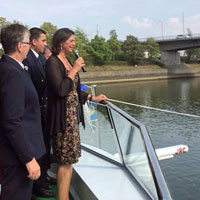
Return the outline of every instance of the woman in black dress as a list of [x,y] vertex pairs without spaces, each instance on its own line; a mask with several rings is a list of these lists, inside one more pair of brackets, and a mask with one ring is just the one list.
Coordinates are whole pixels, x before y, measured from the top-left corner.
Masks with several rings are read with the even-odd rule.
[[[72,164],[78,162],[79,157],[81,156],[81,152],[79,132],[78,124],[80,119],[84,127],[83,109],[81,105],[89,99],[96,102],[107,99],[105,95],[91,96],[91,95],[81,91],[80,86],[80,81],[78,72],[84,64],[84,61],[82,57],[77,58],[73,64],[66,58],[68,53],[72,51],[75,44],[74,32],[67,28],[63,28],[56,31],[52,39],[52,53],[53,53],[46,63],[46,76],[47,80],[49,101],[48,104],[47,125],[47,129],[50,133],[52,137],[53,159],[55,163],[59,164],[57,174],[58,200],[69,200],[69,189],[72,173]],[[80,103],[81,113],[78,118],[78,113],[77,108]]]

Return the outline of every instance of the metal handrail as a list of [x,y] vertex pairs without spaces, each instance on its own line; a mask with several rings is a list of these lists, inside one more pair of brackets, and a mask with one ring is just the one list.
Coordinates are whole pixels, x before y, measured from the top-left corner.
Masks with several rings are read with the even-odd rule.
[[143,138],[146,150],[151,172],[155,183],[156,191],[157,189],[158,198],[161,200],[161,199],[166,200],[171,200],[172,198],[168,189],[166,182],[159,164],[157,156],[148,133],[145,127],[142,123],[138,121],[128,114],[113,104],[109,102],[106,102],[107,106],[115,111],[127,120],[132,124],[140,129],[142,134],[142,138]]

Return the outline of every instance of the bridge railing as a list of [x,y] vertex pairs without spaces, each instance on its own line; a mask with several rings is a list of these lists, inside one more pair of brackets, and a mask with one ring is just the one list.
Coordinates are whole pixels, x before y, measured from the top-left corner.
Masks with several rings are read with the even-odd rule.
[[[190,36],[186,34],[184,35],[180,34],[182,35],[172,35],[166,36],[152,37],[148,37],[151,38],[152,38],[157,41],[168,40],[179,39],[177,40],[184,39],[188,39],[186,38],[190,39],[194,38],[198,38],[200,37],[200,33],[195,33]],[[139,39],[140,42],[144,42],[147,41],[148,38],[140,38]]]

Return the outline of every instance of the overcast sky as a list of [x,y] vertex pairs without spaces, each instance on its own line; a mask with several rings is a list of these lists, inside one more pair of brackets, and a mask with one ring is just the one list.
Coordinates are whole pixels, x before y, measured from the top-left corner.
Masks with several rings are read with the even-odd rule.
[[108,40],[110,30],[115,29],[118,35],[118,39],[125,40],[127,35],[131,34],[139,38],[154,37],[162,36],[162,26],[163,28],[163,36],[183,34],[183,23],[185,28],[185,33],[187,33],[187,28],[190,28],[193,33],[200,33],[200,0],[69,0],[8,0],[0,0],[0,16],[5,18],[9,21],[18,20],[32,27],[34,26],[39,27],[44,22],[50,22],[59,28],[66,27],[73,29],[77,27],[81,28],[88,36],[91,40],[97,32]]

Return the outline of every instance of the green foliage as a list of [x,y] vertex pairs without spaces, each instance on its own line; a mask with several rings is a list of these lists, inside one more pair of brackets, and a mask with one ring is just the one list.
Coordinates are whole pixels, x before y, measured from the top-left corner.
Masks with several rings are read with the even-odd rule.
[[5,26],[10,24],[10,22],[5,19],[7,18],[1,17],[0,18],[0,30]]
[[[5,26],[9,24],[9,22],[5,19],[7,18],[1,17],[0,18],[0,32],[1,30],[4,26]],[[1,44],[0,45],[0,58],[2,56],[4,52]]]
[[[124,42],[118,41],[118,36],[116,30],[112,29],[109,33],[110,37],[107,41],[102,36],[97,35],[90,41],[86,33],[81,29],[77,27],[75,31],[75,40],[76,44],[75,48],[79,51],[80,56],[84,58],[86,65],[90,65],[94,66],[101,65],[106,65],[104,64],[111,65],[120,66],[124,67],[127,63],[132,65],[144,63],[155,63],[161,66],[162,64],[159,59],[157,59],[160,55],[160,51],[158,45],[153,38],[150,38],[145,42],[143,44],[139,42],[137,38],[132,35],[128,35]],[[49,46],[53,35],[57,29],[57,26],[49,22],[45,22],[39,27],[46,31],[47,43]],[[200,60],[200,50],[195,50],[191,49],[186,51],[187,53],[187,60],[191,60],[195,58],[196,60]],[[4,17],[0,17],[0,29],[7,25],[11,23],[4,18]],[[72,62],[75,58],[73,54],[68,54],[70,59]],[[148,52],[148,59],[145,59],[144,52]],[[0,45],[0,55],[3,55],[3,50]],[[23,24],[15,19],[12,23],[18,23]],[[28,28],[30,28],[26,25],[23,25]]]
[[127,66],[128,65],[127,61],[107,61],[106,60],[105,65],[120,66]]
[[57,26],[52,24],[53,23],[47,22],[45,22],[39,27],[46,32],[47,44],[50,45],[51,44],[51,40],[54,33],[57,29]]
[[29,26],[25,24],[24,24],[21,22],[17,20],[13,20],[13,22],[11,23],[16,24],[20,24],[24,26],[28,29],[29,29]]
[[77,27],[75,31],[75,37],[79,39],[79,40],[82,44],[84,47],[85,48],[87,48],[88,43],[89,45],[89,40],[86,33],[83,33],[85,32],[81,29]]
[[[8,25],[11,24],[11,22],[7,21],[7,19],[3,17],[0,17],[0,31],[2,27],[3,29],[3,27]],[[29,29],[28,25],[26,25],[19,21],[14,19],[12,23],[13,23],[14,24],[20,24],[24,25],[27,29]]]
[[88,55],[87,52],[86,46],[82,43],[80,39],[76,37],[75,40],[75,48],[73,49],[77,49],[79,53],[82,57],[84,57]]
[[112,51],[112,61],[118,60],[117,59],[122,53],[121,48],[121,44],[119,40],[118,42],[117,35],[117,34],[115,30],[111,30],[110,33],[110,37],[108,41],[107,42],[111,51]]
[[185,62],[186,61],[187,63],[196,62],[200,60],[200,48],[197,48],[193,49],[189,49],[185,51],[186,58]]
[[4,50],[1,48],[1,44],[0,46],[0,57],[4,54]]
[[87,49],[89,44],[89,40],[87,36],[82,29],[78,28],[76,28],[75,33],[75,44],[76,42],[75,49],[77,49],[79,51],[80,57],[81,55],[84,59],[87,65],[87,59],[88,61],[87,57],[88,57]]
[[147,64],[152,64],[157,65],[164,68],[166,67],[165,63],[159,59],[155,58],[148,58],[147,60]]
[[123,42],[122,47],[122,51],[124,51],[126,59],[127,60],[129,64],[133,65],[138,64],[144,59],[144,52],[143,45],[139,42],[137,38],[131,35],[128,35],[125,41]]
[[151,59],[160,57],[161,52],[160,51],[158,43],[152,38],[148,38],[146,42],[143,43],[144,51],[147,52],[148,52],[148,58],[149,58]]
[[111,51],[109,47],[107,41],[106,43],[105,38],[101,37],[97,35],[91,41],[89,45],[88,52],[92,58],[94,65],[102,65],[107,61],[111,59],[112,52]]

